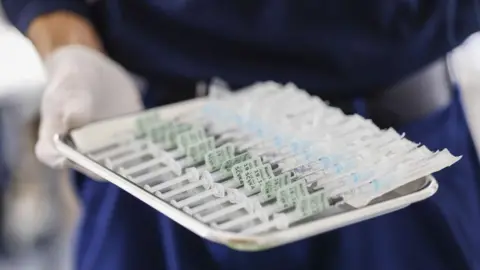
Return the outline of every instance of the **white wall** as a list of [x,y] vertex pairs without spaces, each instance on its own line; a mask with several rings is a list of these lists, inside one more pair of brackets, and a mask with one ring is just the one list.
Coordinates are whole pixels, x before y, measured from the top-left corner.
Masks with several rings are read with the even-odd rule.
[[31,43],[20,33],[15,29],[9,25],[3,15],[3,11],[0,9],[0,107],[8,104],[20,102],[27,102],[30,108],[35,107],[38,102],[38,98],[45,84],[46,77],[39,57]]
[[1,142],[3,146],[0,154],[2,159],[6,164],[11,165],[15,163],[19,147],[17,138],[22,129],[23,125],[32,118],[32,116],[38,112],[41,94],[45,85],[46,77],[39,57],[34,49],[32,44],[21,34],[7,23],[5,19],[0,17],[0,108],[1,112],[0,117],[0,134]]

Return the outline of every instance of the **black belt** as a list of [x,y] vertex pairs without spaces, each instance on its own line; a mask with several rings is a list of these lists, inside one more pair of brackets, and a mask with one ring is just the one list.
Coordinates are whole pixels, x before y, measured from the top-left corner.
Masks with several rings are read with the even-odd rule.
[[[365,106],[367,117],[371,119],[380,127],[384,128],[397,126],[426,116],[449,105],[452,97],[452,84],[446,59],[442,58],[403,80],[399,83],[388,89],[377,92],[373,95],[365,98]],[[339,107],[347,113],[354,113],[353,101],[336,101],[330,105]]]

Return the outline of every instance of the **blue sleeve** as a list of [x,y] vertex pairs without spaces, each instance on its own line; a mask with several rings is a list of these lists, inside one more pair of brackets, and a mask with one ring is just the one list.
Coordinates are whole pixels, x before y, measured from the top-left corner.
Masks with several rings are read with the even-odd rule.
[[61,10],[66,11],[71,11],[87,18],[89,17],[89,9],[85,0],[2,0],[3,6],[6,14],[11,23],[18,28],[21,32],[25,33],[33,20],[39,16],[52,12]]
[[445,40],[455,46],[462,42],[468,35],[480,29],[480,0],[438,0],[434,1],[414,0],[401,1],[393,0],[374,0],[375,6],[363,6],[363,10],[357,12],[364,14],[366,20],[375,18],[377,27],[377,31],[381,33],[385,30],[389,30],[390,37],[395,41],[401,42],[406,40],[410,42],[412,38],[422,37],[422,39],[434,41],[439,38]]

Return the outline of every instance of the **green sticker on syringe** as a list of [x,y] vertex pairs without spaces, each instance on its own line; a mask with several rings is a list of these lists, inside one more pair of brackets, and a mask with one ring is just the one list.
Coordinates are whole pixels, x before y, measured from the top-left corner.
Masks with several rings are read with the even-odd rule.
[[265,181],[262,185],[261,183],[260,191],[260,195],[263,200],[269,200],[275,198],[278,190],[292,183],[292,173],[288,172],[275,177],[272,179]]
[[302,198],[297,202],[295,211],[299,216],[303,218],[315,215],[320,213],[324,211],[329,205],[327,198],[324,192],[319,192],[314,194],[306,196],[307,197]]
[[213,150],[209,152],[205,155],[205,161],[207,169],[210,172],[219,170],[224,162],[233,158],[235,149],[234,145],[231,143],[226,143],[226,144]]
[[192,125],[187,123],[175,123],[172,127],[166,130],[165,135],[164,147],[168,149],[173,148],[176,146],[176,138],[178,135],[188,131],[192,129]]
[[268,180],[273,179],[275,175],[274,174],[270,164],[268,164],[243,172],[242,177],[244,181],[244,186],[245,190],[250,192],[255,190],[264,182]]
[[262,165],[262,163],[261,159],[257,157],[240,163],[233,166],[231,170],[233,176],[236,181],[242,184],[244,183],[243,174],[246,171],[250,170],[254,168]]
[[136,120],[136,125],[138,130],[142,132],[143,132],[149,129],[153,126],[158,125],[161,121],[161,120],[157,112],[147,112],[147,113],[140,115]]
[[190,145],[193,145],[198,143],[205,139],[206,139],[206,134],[204,129],[200,128],[194,128],[194,129],[181,133],[176,137],[176,141],[178,148],[182,151],[186,151]]
[[280,209],[286,209],[292,207],[294,207],[299,200],[309,194],[307,188],[305,181],[301,180],[300,180],[281,188],[277,191],[277,204],[279,205]]
[[246,153],[241,154],[234,157],[228,160],[224,161],[222,165],[221,166],[220,171],[224,177],[227,177],[232,176],[232,167],[235,165],[253,158],[253,157],[250,153],[246,152]]
[[170,122],[164,122],[154,127],[149,130],[148,131],[148,135],[151,140],[155,143],[160,143],[165,141],[166,136],[166,132],[174,126],[174,123]]
[[209,137],[209,138],[203,140],[196,144],[188,146],[186,153],[186,155],[192,162],[197,163],[198,163],[204,160],[204,155],[215,148],[215,141],[213,137]]

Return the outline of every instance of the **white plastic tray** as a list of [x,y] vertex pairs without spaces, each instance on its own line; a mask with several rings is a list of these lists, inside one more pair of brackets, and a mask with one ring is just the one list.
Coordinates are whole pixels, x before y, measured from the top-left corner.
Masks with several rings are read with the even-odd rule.
[[[112,138],[135,128],[136,119],[147,112],[142,112],[113,119],[93,123],[78,129],[73,130],[68,134],[60,134],[55,137],[55,143],[58,150],[73,163],[105,179],[139,199],[201,237],[231,247],[232,249],[254,251],[267,249],[293,242],[355,223],[389,213],[405,207],[411,204],[425,199],[433,195],[438,187],[436,180],[431,176],[419,179],[393,191],[371,202],[368,206],[357,209],[344,205],[340,208],[321,217],[280,230],[276,229],[261,234],[248,234],[227,230],[222,230],[217,227],[207,224],[179,209],[138,185],[129,180],[117,171],[108,168],[85,153],[112,144]],[[158,111],[162,118],[172,118],[181,113],[202,105],[206,101],[203,99],[192,100],[152,109]]]

